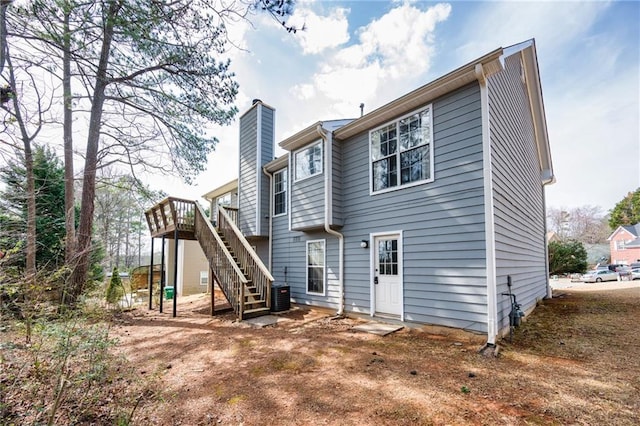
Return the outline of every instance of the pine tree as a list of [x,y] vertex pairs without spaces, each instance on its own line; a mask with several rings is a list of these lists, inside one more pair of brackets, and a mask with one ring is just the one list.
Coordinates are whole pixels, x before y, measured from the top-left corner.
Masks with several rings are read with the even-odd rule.
[[125,293],[121,278],[120,279],[118,268],[114,267],[107,289],[106,294],[106,299],[109,304],[116,305],[121,300]]

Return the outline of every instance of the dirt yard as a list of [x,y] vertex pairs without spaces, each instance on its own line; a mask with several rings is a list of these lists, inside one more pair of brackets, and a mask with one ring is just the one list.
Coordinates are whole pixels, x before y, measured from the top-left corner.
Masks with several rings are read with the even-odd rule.
[[180,299],[177,318],[172,318],[170,303],[163,314],[142,308],[118,317],[112,331],[119,340],[117,349],[136,366],[137,374],[155,381],[155,391],[140,403],[132,423],[139,425],[207,425],[211,424],[248,425],[362,425],[537,424],[640,425],[640,287],[599,292],[570,289],[555,290],[554,298],[541,304],[522,326],[517,329],[512,342],[500,341],[498,356],[479,353],[485,337],[445,328],[406,328],[385,337],[352,330],[367,319],[335,319],[329,311],[297,309],[279,316],[278,324],[259,328],[236,322],[231,313],[212,317],[208,315],[208,295]]

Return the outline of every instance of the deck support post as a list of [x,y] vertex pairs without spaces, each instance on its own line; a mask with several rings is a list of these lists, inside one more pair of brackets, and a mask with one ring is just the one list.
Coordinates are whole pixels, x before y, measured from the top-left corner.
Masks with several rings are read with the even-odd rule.
[[161,274],[160,285],[159,308],[159,312],[163,314],[163,301],[164,297],[165,277],[165,248],[166,246],[165,241],[165,237],[163,234],[162,239],[161,262]]
[[215,316],[215,280],[213,274],[213,268],[210,267],[209,275],[209,279],[211,291],[211,316]]
[[178,270],[177,272],[178,260],[178,247],[179,243],[178,232],[178,228],[176,225],[174,232],[174,257],[173,284],[174,288],[173,297],[173,310],[172,317],[176,317],[178,288],[177,284]]
[[154,269],[154,239],[155,238],[151,237],[151,250],[149,270],[148,285],[149,296],[148,297],[148,309],[151,310],[153,309],[152,298],[153,300],[153,283],[154,273],[153,275]]

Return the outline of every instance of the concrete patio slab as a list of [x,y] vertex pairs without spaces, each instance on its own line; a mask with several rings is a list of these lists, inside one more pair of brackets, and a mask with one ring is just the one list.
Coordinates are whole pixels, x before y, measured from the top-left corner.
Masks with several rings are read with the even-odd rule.
[[382,336],[384,336],[402,329],[404,326],[375,322],[369,322],[367,323],[358,325],[353,327],[352,329],[357,331],[361,331]]
[[277,316],[271,315],[266,315],[244,320],[243,322],[257,328],[263,328],[267,326],[276,324],[279,320]]

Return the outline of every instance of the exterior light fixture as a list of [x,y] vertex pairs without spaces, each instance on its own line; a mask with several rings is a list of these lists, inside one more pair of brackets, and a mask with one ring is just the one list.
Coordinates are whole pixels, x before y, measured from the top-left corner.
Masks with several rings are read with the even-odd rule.
[[362,240],[360,244],[360,247],[363,248],[368,248],[369,244],[368,240]]

